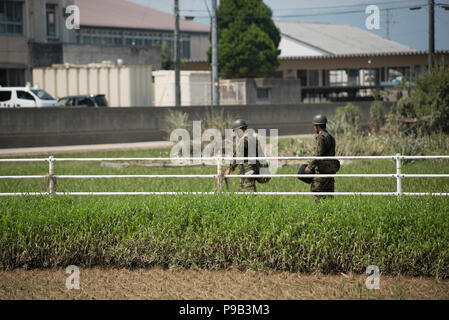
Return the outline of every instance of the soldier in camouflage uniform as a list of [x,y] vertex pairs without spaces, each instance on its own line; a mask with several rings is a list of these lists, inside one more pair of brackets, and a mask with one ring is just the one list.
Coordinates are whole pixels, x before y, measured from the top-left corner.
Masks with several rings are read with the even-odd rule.
[[[313,156],[335,156],[335,139],[327,132],[326,128],[327,118],[323,115],[316,115],[313,120],[313,124],[316,134],[316,148]],[[316,174],[334,174],[338,171],[340,166],[338,160],[317,160],[316,159],[309,161],[307,169],[306,167],[305,173],[311,173],[314,169]],[[311,187],[311,192],[334,192],[334,178],[314,178]],[[318,195],[314,197],[318,200],[327,197]]]
[[[259,143],[256,135],[251,133],[249,134],[247,130],[247,125],[245,120],[239,119],[234,122],[233,129],[236,133],[239,139],[237,146],[234,150],[233,157],[258,157]],[[254,160],[247,160],[243,161],[233,160],[225,174],[228,175],[238,167],[239,169],[239,175],[247,175],[249,176],[257,173],[259,163]],[[256,192],[256,178],[241,178],[238,188],[238,192]],[[253,149],[250,149],[250,145]]]

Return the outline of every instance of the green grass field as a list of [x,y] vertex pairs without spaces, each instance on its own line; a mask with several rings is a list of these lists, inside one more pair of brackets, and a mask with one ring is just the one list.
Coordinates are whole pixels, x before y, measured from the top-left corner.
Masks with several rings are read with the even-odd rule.
[[[0,197],[0,268],[7,269],[22,267],[35,268],[64,267],[70,264],[89,266],[147,267],[152,266],[217,269],[230,267],[328,273],[349,272],[364,273],[368,265],[378,265],[382,274],[449,277],[449,197],[358,197],[340,196],[317,203],[309,196],[257,196],[211,195],[207,196],[168,196],[30,197]],[[57,181],[57,191],[215,191],[215,179],[76,179]],[[193,167],[179,168],[145,167],[135,163],[126,168],[103,167],[97,162],[56,162],[56,174],[167,174],[216,173],[216,167]],[[395,191],[397,181],[392,178],[375,179],[349,178],[336,178],[336,191]],[[395,173],[394,160],[353,161],[343,166],[339,173]],[[449,179],[416,178],[403,180],[403,192],[449,192]],[[48,163],[0,163],[0,175],[47,174]],[[449,173],[449,160],[426,160],[404,164],[403,173]],[[152,150],[62,155],[57,157],[167,157],[169,150]],[[309,191],[309,186],[293,178],[274,178],[267,184],[258,186],[258,191]],[[0,192],[38,192],[42,190],[43,180],[0,180]],[[284,166],[277,173],[296,173],[297,166]],[[235,191],[239,179],[233,179],[231,189]]]

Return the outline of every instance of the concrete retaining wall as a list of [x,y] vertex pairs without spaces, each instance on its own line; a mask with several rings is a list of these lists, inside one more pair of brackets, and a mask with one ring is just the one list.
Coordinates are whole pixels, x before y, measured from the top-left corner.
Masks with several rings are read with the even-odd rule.
[[[165,116],[172,107],[129,107],[127,108],[43,108],[21,109],[0,109],[0,148],[73,145],[130,142],[168,140],[162,130],[165,125]],[[314,115],[321,113],[329,115],[333,114],[337,106],[341,106],[346,103],[331,103],[327,104],[271,105],[237,106],[219,106],[233,118],[245,118],[253,129],[278,129],[280,135],[313,133],[311,122]],[[203,120],[210,107],[181,107],[182,111],[188,113],[190,120]],[[369,103],[358,103],[364,121],[369,119]]]

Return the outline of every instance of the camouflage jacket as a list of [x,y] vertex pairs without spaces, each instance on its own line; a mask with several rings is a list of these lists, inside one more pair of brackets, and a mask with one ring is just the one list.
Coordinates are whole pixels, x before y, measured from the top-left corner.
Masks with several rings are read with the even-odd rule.
[[[335,139],[325,130],[321,130],[316,136],[316,145],[315,150],[313,156],[335,156]],[[309,161],[308,167],[312,170],[322,173],[333,173],[337,171],[339,167],[339,164],[337,165],[338,160],[319,160],[316,159]]]
[[[245,132],[245,133],[238,141],[233,153],[233,157],[263,157],[264,155],[262,150],[259,144],[259,141],[256,134],[250,129]],[[234,171],[239,166],[239,174],[244,174],[250,170],[254,170],[257,175],[260,166],[265,166],[264,161],[248,160],[233,160],[230,165],[231,171]]]

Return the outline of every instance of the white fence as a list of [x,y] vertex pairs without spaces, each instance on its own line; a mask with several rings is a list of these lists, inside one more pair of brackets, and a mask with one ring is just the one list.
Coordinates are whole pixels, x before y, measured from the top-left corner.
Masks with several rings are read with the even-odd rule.
[[[221,190],[221,184],[222,178],[248,178],[248,175],[222,175],[222,169],[223,161],[238,160],[236,161],[251,160],[303,160],[316,159],[321,160],[338,159],[342,160],[373,159],[390,159],[395,160],[396,168],[396,174],[315,174],[313,177],[363,178],[395,178],[397,182],[396,191],[392,192],[253,192],[235,192],[232,194],[242,195],[246,194],[267,195],[359,195],[418,196],[430,195],[435,196],[449,196],[449,193],[411,192],[403,192],[402,187],[402,178],[449,178],[449,174],[401,174],[401,159],[449,159],[449,156],[403,156],[399,154],[393,156],[358,156],[312,157],[234,157],[172,158],[55,158],[51,155],[49,158],[25,159],[0,159],[0,163],[9,162],[49,162],[49,174],[41,175],[5,176],[0,176],[0,179],[48,179],[48,192],[0,193],[0,196],[50,195],[77,195],[81,196],[88,195],[176,195],[181,194],[204,195],[209,195],[218,194],[215,192],[55,192],[55,183],[57,179],[109,179],[132,178],[157,178],[161,179],[176,178],[212,178],[217,180],[218,190]],[[217,170],[217,174],[187,175],[59,175],[55,174],[55,162],[68,162],[70,161],[77,162],[104,161],[216,161]],[[310,174],[261,174],[256,177],[287,178],[312,177]]]

